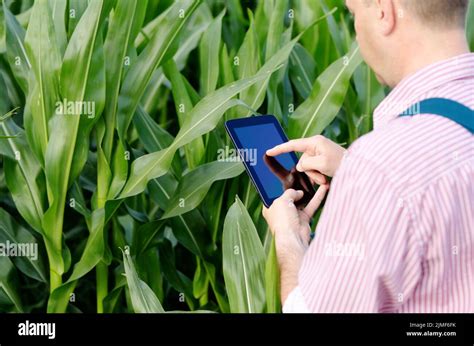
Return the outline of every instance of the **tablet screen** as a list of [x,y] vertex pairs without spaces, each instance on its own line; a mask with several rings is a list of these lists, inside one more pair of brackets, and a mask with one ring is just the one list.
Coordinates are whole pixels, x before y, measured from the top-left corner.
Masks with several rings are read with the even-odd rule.
[[275,171],[283,169],[289,172],[296,166],[296,157],[291,153],[285,153],[274,158],[277,162],[269,162],[272,158],[265,157],[266,151],[279,144],[286,142],[286,139],[282,137],[275,125],[271,123],[262,124],[245,127],[237,127],[233,130],[241,145],[240,154],[247,165],[257,183],[262,189],[268,199],[273,200],[281,196],[284,191],[284,187],[282,182]]

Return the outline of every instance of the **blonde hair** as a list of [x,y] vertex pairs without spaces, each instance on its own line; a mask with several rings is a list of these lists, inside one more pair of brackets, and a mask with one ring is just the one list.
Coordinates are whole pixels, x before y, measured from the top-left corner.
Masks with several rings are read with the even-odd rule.
[[414,14],[425,23],[433,25],[439,25],[448,27],[457,26],[463,26],[465,25],[467,10],[469,4],[469,0],[402,0],[403,7],[408,11]]

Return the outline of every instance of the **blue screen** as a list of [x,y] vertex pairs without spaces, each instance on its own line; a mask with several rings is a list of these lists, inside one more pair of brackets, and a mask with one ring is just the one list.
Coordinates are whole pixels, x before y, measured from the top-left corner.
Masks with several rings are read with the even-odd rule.
[[[274,175],[264,160],[264,156],[267,150],[272,148],[277,145],[283,143],[284,141],[274,124],[262,124],[252,126],[235,128],[234,130],[245,151],[241,152],[243,159],[254,173],[254,178],[259,181],[256,183],[261,186],[268,198],[273,199],[277,198],[283,194],[284,190],[281,180]],[[295,166],[295,161],[290,153],[286,153],[275,157],[279,164],[289,171]]]

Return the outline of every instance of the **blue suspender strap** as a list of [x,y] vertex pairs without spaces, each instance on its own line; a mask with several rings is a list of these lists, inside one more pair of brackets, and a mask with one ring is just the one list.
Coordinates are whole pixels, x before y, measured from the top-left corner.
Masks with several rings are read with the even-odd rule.
[[403,112],[400,116],[410,116],[420,114],[432,114],[445,117],[464,127],[473,134],[474,132],[474,111],[461,103],[449,99],[439,98],[430,98],[415,104]]

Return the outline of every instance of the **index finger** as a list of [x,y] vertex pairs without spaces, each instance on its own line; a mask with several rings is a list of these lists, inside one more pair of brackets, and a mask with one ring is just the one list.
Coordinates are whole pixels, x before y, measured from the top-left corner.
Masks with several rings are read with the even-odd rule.
[[292,151],[301,152],[305,152],[311,150],[314,145],[310,139],[311,138],[303,138],[301,139],[291,140],[285,143],[278,145],[271,149],[267,150],[266,154],[269,156],[276,156],[285,153],[294,152]]
[[310,218],[314,215],[324,199],[325,196],[329,189],[329,184],[320,185],[320,186],[311,200],[307,205],[304,210],[305,214]]

